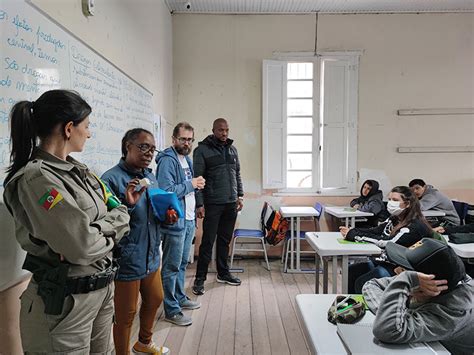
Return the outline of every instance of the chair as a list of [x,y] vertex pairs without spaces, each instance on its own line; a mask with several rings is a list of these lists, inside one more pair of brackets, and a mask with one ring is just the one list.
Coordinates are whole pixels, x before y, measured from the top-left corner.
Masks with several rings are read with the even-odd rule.
[[[235,229],[233,235],[233,241],[231,257],[230,266],[232,270],[235,251],[246,252],[252,251],[259,252],[263,252],[268,272],[270,269],[266,248],[265,241],[265,223],[268,212],[272,210],[272,207],[265,201],[261,211],[260,218],[260,223],[261,229]],[[236,248],[236,243],[241,245],[246,244],[261,245],[261,248],[257,249],[243,248]]]
[[468,214],[469,209],[469,205],[468,203],[452,200],[452,202],[460,219],[460,224],[462,225],[466,223],[466,218]]
[[[282,249],[281,262],[285,261],[285,266],[284,270],[287,270],[288,258],[290,251],[290,247],[291,231],[290,229],[287,233],[285,240],[285,243]],[[323,205],[318,202],[317,201],[313,207],[318,212],[318,216],[313,217],[315,227],[315,231],[321,230],[320,229],[319,221],[323,213]],[[307,231],[301,231],[299,236],[300,240],[305,240],[305,235]],[[301,254],[313,254],[315,251],[300,251]],[[286,247],[286,252],[284,251]]]

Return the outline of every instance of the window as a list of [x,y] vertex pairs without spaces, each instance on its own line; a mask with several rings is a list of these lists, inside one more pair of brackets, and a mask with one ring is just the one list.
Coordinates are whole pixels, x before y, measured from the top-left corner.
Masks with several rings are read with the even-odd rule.
[[294,193],[349,194],[356,192],[357,144],[357,94],[358,54],[338,53],[307,57],[295,57],[284,60],[265,60],[263,64],[263,147],[263,187]]

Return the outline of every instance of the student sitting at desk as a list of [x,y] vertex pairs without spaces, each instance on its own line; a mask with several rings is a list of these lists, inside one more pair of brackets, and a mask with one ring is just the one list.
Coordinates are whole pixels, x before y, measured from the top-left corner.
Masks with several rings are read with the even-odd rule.
[[[391,216],[387,221],[376,227],[370,228],[354,228],[340,227],[340,230],[345,239],[352,241],[362,241],[374,243],[382,249],[390,242],[396,243],[405,246],[410,246],[422,239],[424,237],[432,235],[431,228],[424,217],[420,209],[419,201],[409,188],[405,186],[397,186],[392,189],[389,195],[389,199],[387,209]],[[385,277],[394,275],[393,268],[388,264],[381,262],[372,257],[369,261],[354,264],[349,266],[348,285],[349,293],[360,293],[364,283],[373,278]]]
[[350,206],[360,211],[373,213],[375,215],[372,217],[368,217],[368,222],[357,223],[357,227],[361,227],[365,226],[369,227],[378,225],[378,221],[384,221],[388,216],[385,206],[383,202],[383,193],[379,189],[379,183],[375,180],[366,180],[362,185],[360,192],[360,196],[356,198],[351,201]]
[[439,341],[453,354],[474,354],[474,282],[465,272],[463,264],[452,248],[437,240],[426,238],[411,248],[406,248],[393,243],[387,244],[386,255],[389,261],[400,266],[395,269],[398,276],[390,278],[374,279],[366,283],[363,288],[363,295],[370,309],[376,316],[373,326],[373,333],[375,337],[382,341],[390,343],[405,343]]
[[[414,179],[409,182],[409,186],[418,198],[420,201],[421,211],[434,210],[443,212],[447,215],[443,217],[438,217],[438,220],[447,222],[453,225],[459,225],[460,221],[459,216],[451,200],[431,185],[427,185],[422,179]],[[436,223],[435,226],[440,223]]]
[[[449,241],[456,244],[467,244],[474,243],[474,223],[470,223],[472,224],[468,224],[457,226],[453,226],[437,227],[432,230],[442,234],[448,235]],[[463,259],[465,264],[466,272],[472,277],[474,277],[474,264],[467,259]]]

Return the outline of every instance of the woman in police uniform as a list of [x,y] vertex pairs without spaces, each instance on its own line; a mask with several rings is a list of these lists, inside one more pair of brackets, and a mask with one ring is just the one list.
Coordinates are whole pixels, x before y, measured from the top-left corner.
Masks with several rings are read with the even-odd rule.
[[26,353],[109,353],[113,347],[110,341],[110,334],[114,310],[113,303],[114,286],[112,281],[116,270],[112,263],[112,248],[129,231],[127,207],[119,204],[106,206],[106,194],[98,178],[91,174],[87,167],[71,157],[69,153],[82,151],[86,140],[90,137],[89,124],[90,107],[77,93],[63,90],[54,90],[43,93],[36,102],[22,101],[16,103],[11,112],[11,162],[5,182],[4,200],[16,223],[16,238],[27,253],[24,267],[33,273],[32,280],[21,298],[20,326],[23,348]]

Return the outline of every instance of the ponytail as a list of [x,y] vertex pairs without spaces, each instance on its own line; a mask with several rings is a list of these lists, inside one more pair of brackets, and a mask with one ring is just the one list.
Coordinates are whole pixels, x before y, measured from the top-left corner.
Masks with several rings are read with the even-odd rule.
[[6,184],[13,176],[17,172],[28,163],[38,143],[38,139],[42,140],[52,135],[57,127],[63,127],[69,122],[73,122],[74,127],[88,117],[91,112],[91,108],[88,104],[77,92],[65,90],[50,90],[42,94],[35,102],[25,101],[17,102],[13,107],[10,114],[11,124],[11,152],[10,159],[11,165],[6,169],[7,175],[4,184]]
[[7,176],[5,180],[5,184],[12,178],[15,173],[27,164],[33,151],[36,147],[37,141],[37,135],[34,123],[34,102],[26,101],[20,101],[13,106],[10,117],[11,119],[11,149],[10,160],[11,164],[7,169]]

